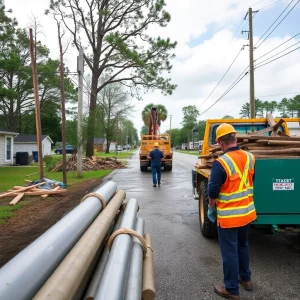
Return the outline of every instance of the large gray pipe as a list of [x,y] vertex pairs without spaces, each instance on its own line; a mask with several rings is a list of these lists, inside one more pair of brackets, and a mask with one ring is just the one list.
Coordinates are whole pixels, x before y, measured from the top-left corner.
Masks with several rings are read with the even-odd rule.
[[[132,250],[132,237],[127,234],[119,234],[115,239],[113,243],[109,257],[107,262],[96,294],[95,299],[100,300],[120,300],[124,299],[127,285],[128,274],[130,265],[130,261]],[[137,200],[132,198],[127,203],[123,218],[120,227],[125,228],[135,229],[136,221],[136,216],[138,208]]]
[[[95,219],[102,209],[102,203],[97,197],[89,197],[48,230],[31,244],[22,251],[4,266],[0,271],[0,299],[18,300],[27,299],[32,299],[33,297],[54,271],[75,244]],[[108,182],[95,192],[101,195],[104,201],[108,203],[115,193],[117,189],[117,185],[113,182]]]
[[[107,261],[109,256],[110,251],[108,245],[106,245],[101,255],[99,262],[95,271],[93,275],[93,277],[86,293],[84,299],[87,300],[93,300],[96,294],[102,275]],[[120,226],[123,216],[123,211],[120,211],[113,229],[111,233],[115,231],[120,228]]]
[[[133,243],[131,259],[129,274],[126,293],[125,300],[142,300],[142,280],[143,258],[143,251],[141,243],[135,236],[133,239]],[[136,227],[136,232],[143,236],[144,234],[144,220],[140,218],[137,218]]]

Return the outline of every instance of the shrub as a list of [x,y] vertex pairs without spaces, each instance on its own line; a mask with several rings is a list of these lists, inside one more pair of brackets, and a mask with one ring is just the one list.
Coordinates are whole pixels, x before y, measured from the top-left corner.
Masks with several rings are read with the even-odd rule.
[[62,157],[61,155],[57,156],[56,156],[49,155],[45,156],[43,160],[45,163],[47,170],[50,171],[55,167],[57,163],[62,161]]

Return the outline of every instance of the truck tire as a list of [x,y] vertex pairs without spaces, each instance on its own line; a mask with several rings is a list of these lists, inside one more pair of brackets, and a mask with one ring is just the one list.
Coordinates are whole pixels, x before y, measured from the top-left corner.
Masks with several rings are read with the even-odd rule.
[[211,222],[208,218],[207,215],[208,206],[209,202],[208,191],[208,185],[207,181],[202,181],[200,185],[199,200],[199,213],[200,229],[203,236],[208,238],[212,238],[217,237],[217,228],[216,223]]
[[172,165],[170,166],[165,166],[164,169],[166,171],[172,171]]
[[142,172],[146,172],[147,171],[147,167],[145,166],[140,166],[140,171]]

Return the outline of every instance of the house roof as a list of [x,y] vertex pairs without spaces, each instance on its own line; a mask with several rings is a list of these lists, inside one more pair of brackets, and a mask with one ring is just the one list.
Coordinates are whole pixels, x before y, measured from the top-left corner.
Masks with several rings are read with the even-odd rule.
[[0,126],[0,133],[10,133],[16,135],[20,134],[12,130],[5,128],[1,128]]
[[104,144],[106,139],[104,138],[94,138],[94,144],[97,145],[103,145]]
[[[16,143],[37,143],[37,139],[36,135],[20,135],[18,136],[14,139],[15,144]],[[42,140],[45,140],[47,138],[49,139],[52,144],[53,142],[49,136],[47,135],[42,135]]]

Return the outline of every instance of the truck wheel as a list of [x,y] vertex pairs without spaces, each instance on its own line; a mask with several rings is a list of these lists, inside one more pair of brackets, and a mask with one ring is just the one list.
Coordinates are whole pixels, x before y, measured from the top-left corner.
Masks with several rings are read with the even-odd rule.
[[146,172],[147,171],[147,167],[143,166],[140,166],[140,171],[142,172]]
[[202,181],[200,185],[199,202],[199,213],[200,229],[203,236],[206,237],[210,238],[217,237],[217,228],[216,223],[213,223],[208,219],[207,214],[208,206],[209,202],[208,193],[208,185],[207,181]]

